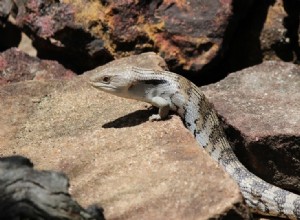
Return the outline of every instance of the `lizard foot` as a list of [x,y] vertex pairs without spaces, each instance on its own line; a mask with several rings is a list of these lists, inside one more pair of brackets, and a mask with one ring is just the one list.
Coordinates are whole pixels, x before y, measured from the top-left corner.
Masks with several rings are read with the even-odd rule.
[[157,121],[162,120],[160,115],[158,114],[154,114],[148,118],[150,119],[148,120],[153,121]]

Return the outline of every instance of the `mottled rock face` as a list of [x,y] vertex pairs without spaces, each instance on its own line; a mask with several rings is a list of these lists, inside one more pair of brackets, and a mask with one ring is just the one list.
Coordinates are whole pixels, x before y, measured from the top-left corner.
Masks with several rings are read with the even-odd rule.
[[6,51],[0,54],[0,85],[2,84],[27,80],[38,80],[61,79],[69,79],[76,75],[71,71],[66,69],[56,61],[42,60],[35,57],[32,57],[21,51],[15,48]]
[[[120,54],[123,52],[142,48],[156,49],[166,60],[174,68],[180,67],[186,70],[198,71],[206,64],[210,62],[218,54],[223,41],[224,34],[227,24],[229,18],[232,14],[232,1],[216,1],[161,1],[159,4],[154,2],[136,4],[135,1],[121,1],[117,3],[110,2],[107,7],[110,11],[108,18],[111,25],[111,35],[113,40],[117,46],[115,53]],[[131,42],[132,48],[126,48],[125,43]]]
[[[206,65],[211,65],[216,58],[220,56],[222,50],[228,47],[224,41],[226,32],[232,32],[233,28],[228,28],[229,22],[245,12],[251,0],[233,2],[232,0],[222,1],[217,0],[205,1],[132,1],[90,1],[82,0],[72,1],[66,0],[59,2],[34,0],[26,1],[22,0],[15,2],[18,13],[13,15],[16,20],[16,24],[34,37],[34,44],[38,50],[38,56],[46,58],[54,58],[79,72],[107,62],[115,58],[148,51],[157,51],[166,61],[172,70],[178,70],[192,72],[199,72]],[[242,9],[234,14],[233,7]],[[235,22],[231,23],[234,28]]]
[[[121,1],[75,0],[50,1],[42,0],[18,1],[4,0],[0,2],[0,20],[6,19],[9,14],[14,19],[13,23],[29,35],[38,51],[38,57],[57,60],[67,67],[78,73],[91,69],[117,58],[149,51],[158,52],[165,60],[172,71],[184,73],[201,80],[201,84],[218,80],[230,72],[260,63],[264,60],[274,59],[297,62],[300,58],[299,35],[299,17],[300,9],[298,0],[272,0],[268,1],[250,0],[240,1],[236,0],[186,1],[171,1],[167,0],[155,1]],[[4,37],[5,44],[11,45],[9,38],[12,34],[2,35],[0,30],[0,35]],[[9,21],[4,23],[5,26],[10,25]]]
[[57,32],[62,29],[73,24],[74,20],[74,9],[69,5],[52,0],[48,1],[42,1],[31,0],[27,1],[19,1],[15,4],[18,8],[18,13],[16,17],[16,23],[19,25],[25,25],[29,27],[32,31],[36,32],[37,36],[44,38],[54,37]]
[[100,37],[94,37],[92,32],[89,32],[88,27],[85,26],[88,20],[87,16],[83,19],[86,19],[80,23],[75,20],[75,15],[81,16],[79,14],[84,13],[85,3],[82,2],[81,7],[77,8],[75,7],[77,1],[70,1],[75,4],[75,5],[67,3],[55,1],[34,0],[26,1],[15,1],[16,10],[10,12],[14,19],[13,23],[26,32],[32,38],[34,46],[37,48],[39,57],[41,58],[58,60],[66,66],[80,73],[85,70],[107,62],[113,59],[113,58],[104,45],[104,40]]

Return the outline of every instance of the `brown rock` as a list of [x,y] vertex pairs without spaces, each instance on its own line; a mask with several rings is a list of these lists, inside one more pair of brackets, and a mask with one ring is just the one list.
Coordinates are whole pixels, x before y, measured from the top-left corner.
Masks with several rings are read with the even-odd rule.
[[239,21],[248,11],[254,0],[235,1],[231,0],[191,1],[108,1],[93,1],[81,0],[73,1],[67,0],[59,1],[32,0],[30,1],[20,0],[15,2],[18,14],[12,13],[16,20],[16,24],[31,36],[38,51],[38,56],[42,58],[55,59],[77,72],[81,72],[112,60],[112,59],[148,51],[156,51],[165,59],[172,70],[185,71],[198,74],[200,70],[215,67],[223,53],[230,47],[229,43]]
[[[103,206],[106,219],[238,219],[249,219],[248,213],[245,207],[237,186],[197,144],[193,137],[184,127],[179,117],[174,116],[169,120],[157,122],[149,122],[148,117],[152,114],[144,103],[119,98],[98,91],[87,84],[84,77],[77,77],[67,81],[28,81],[0,86],[0,109],[1,115],[6,117],[0,117],[0,143],[1,155],[21,154],[28,157],[41,169],[51,169],[65,172],[70,178],[72,195],[83,205],[95,203]],[[127,63],[138,65],[152,61],[146,66],[157,69],[162,60],[151,53],[120,60],[109,65],[123,65]]]
[[0,3],[0,18],[4,18],[8,16],[10,13],[12,9],[13,5],[13,1],[11,0],[2,0]]
[[276,0],[274,6],[270,8],[266,22],[263,29],[261,33],[261,45],[263,53],[264,60],[279,60],[299,62],[300,60],[299,34],[300,30],[300,25],[299,21],[300,13],[300,2],[297,0]]
[[32,46],[32,41],[28,36],[23,33],[22,32],[21,40],[18,46],[18,49],[26,53],[31,56],[36,57],[37,53],[36,49]]
[[[107,62],[113,59],[111,55],[107,50],[103,39],[94,37],[92,33],[87,31],[84,26],[75,22],[74,17],[76,12],[79,17],[82,11],[77,12],[75,6],[77,1],[70,1],[74,4],[65,3],[67,0],[60,2],[55,1],[37,0],[28,1],[22,0],[14,2],[17,9],[18,13],[11,12],[11,15],[16,19],[15,24],[27,33],[28,36],[31,36],[34,45],[38,51],[38,57],[46,59],[55,59],[69,68],[78,72],[82,72],[85,70]],[[89,5],[86,1],[80,5],[80,10],[84,10]],[[95,9],[91,6],[89,9],[90,16]],[[87,16],[83,22],[83,23],[87,23]]]
[[138,50],[150,47],[149,49],[157,48],[158,51],[170,65],[171,69],[178,69],[192,71],[198,71],[211,61],[218,55],[223,42],[224,33],[226,29],[229,19],[232,15],[232,1],[203,1],[199,3],[199,1],[162,1],[158,3],[153,2],[146,4],[141,3],[137,5],[135,1],[120,2],[116,3],[110,2],[107,7],[108,12],[107,17],[111,30],[111,38],[116,47],[115,53],[120,55],[124,52]]
[[38,80],[61,79],[69,79],[76,75],[71,71],[66,69],[56,61],[42,60],[38,58],[29,56],[29,55],[15,48],[12,48],[0,54],[0,85],[9,82],[17,82],[27,80]]
[[[132,1],[115,1],[79,0],[73,1],[67,0],[59,1],[33,0],[29,1],[21,0],[16,1],[6,0],[0,3],[0,14],[5,18],[10,14],[16,21],[12,23],[18,26],[19,30],[9,22],[4,22],[5,28],[0,29],[0,50],[4,50],[12,46],[16,47],[21,37],[20,30],[26,32],[32,39],[40,58],[56,60],[76,72],[80,73],[118,58],[147,51],[157,51],[166,61],[171,70],[183,73],[198,80],[202,85],[206,83],[219,80],[230,72],[254,65],[270,59],[299,62],[300,53],[299,40],[299,17],[300,9],[298,0],[276,0],[262,1],[258,0],[236,1],[231,0],[223,1],[214,0],[208,1]],[[17,10],[11,10],[13,5]]]
[[225,120],[226,132],[234,147],[244,163],[249,167],[249,169],[264,179],[281,187],[300,192],[300,119],[300,68],[293,64],[289,64],[281,62],[269,61],[257,66],[233,73],[219,83],[214,84],[201,88],[204,92],[214,104],[218,112]]
[[285,17],[287,17],[287,13],[285,11],[283,7],[283,1],[281,0],[276,0],[273,6],[269,8],[269,11],[263,28],[261,32],[260,40],[261,44],[261,48],[263,55],[263,59],[266,60],[280,60],[280,59],[276,53],[281,45],[281,54],[286,52],[286,48],[283,47],[283,44],[287,45],[287,43],[288,39],[286,39],[285,34],[286,30],[283,23]]

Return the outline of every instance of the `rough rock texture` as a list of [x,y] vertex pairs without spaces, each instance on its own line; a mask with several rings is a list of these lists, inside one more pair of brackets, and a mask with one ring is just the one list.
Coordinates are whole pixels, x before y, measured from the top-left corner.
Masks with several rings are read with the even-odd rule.
[[[65,66],[78,73],[91,69],[114,59],[147,51],[156,51],[164,58],[172,71],[179,72],[191,78],[197,79],[202,84],[219,80],[230,72],[254,65],[270,59],[299,62],[300,53],[299,38],[299,26],[300,6],[299,0],[244,0],[178,1],[132,1],[64,0],[60,1],[50,0],[20,0],[16,1],[6,0],[0,2],[0,51],[13,46],[16,47],[21,38],[21,31],[26,32],[33,42],[38,51],[38,57],[57,60]],[[10,19],[6,21],[7,15],[11,15]]]
[[12,9],[13,5],[13,1],[9,0],[1,0],[0,5],[0,17],[2,18],[6,18],[10,13]]
[[[33,169],[33,165],[28,158],[17,156],[0,158],[0,217],[2,220],[23,219],[45,219],[68,220],[104,220],[103,216],[100,209],[96,207],[91,207],[89,211],[83,209],[77,202],[73,200],[68,192],[69,183],[67,177],[61,173],[48,171],[38,171]],[[95,211],[95,213],[91,213],[91,211]]]
[[[247,0],[243,1],[233,0],[221,1],[217,0],[207,1],[131,1],[65,0],[61,1],[47,0],[14,1],[10,0],[2,0],[0,4],[0,51],[17,45],[21,38],[21,31],[26,32],[32,39],[37,50],[40,58],[52,59],[57,60],[65,66],[78,73],[91,69],[114,59],[151,50],[159,53],[167,62],[170,69],[198,80],[201,85],[210,82],[217,81],[230,72],[254,65],[270,59],[298,62],[300,58],[299,33],[299,19],[300,11],[299,0]],[[12,16],[6,21],[8,15]]]
[[[76,77],[71,80],[29,81],[8,84],[0,87],[0,149],[1,155],[19,154],[29,157],[39,169],[47,169],[63,171],[70,177],[71,193],[80,204],[87,205],[95,203],[103,206],[106,219],[249,219],[248,213],[245,207],[237,186],[197,144],[193,137],[184,127],[179,117],[174,116],[169,120],[157,122],[151,122],[147,119],[152,113],[144,103],[120,98],[108,95],[93,88],[85,82],[85,77]],[[123,62],[154,68],[164,65],[163,60],[151,53],[116,61],[112,65],[119,65]]]
[[55,61],[43,60],[37,59],[39,58],[32,57],[21,51],[15,48],[12,48],[0,54],[0,85],[10,82],[17,82],[27,80],[38,80],[61,79],[69,79],[76,75],[70,70],[65,69],[63,66]]
[[36,57],[37,53],[36,49],[32,46],[32,41],[28,36],[23,33],[22,32],[21,39],[20,43],[19,43],[17,48],[22,51],[26,53],[31,56]]
[[[78,72],[81,72],[87,68],[90,68],[107,62],[114,59],[104,46],[104,40],[92,36],[93,34],[86,30],[83,24],[75,23],[74,16],[75,13],[82,14],[81,10],[77,12],[73,5],[53,0],[29,0],[31,1],[21,0],[19,1],[14,1],[14,5],[17,10],[12,10],[10,15],[14,18],[11,22],[25,32],[32,38],[34,46],[37,48],[39,58],[58,60],[66,66]],[[89,13],[97,9],[91,6],[86,13],[83,23],[88,22]],[[83,9],[88,5],[86,1],[81,4],[80,8]],[[75,5],[77,1],[71,1]]]
[[300,26],[299,20],[300,18],[300,0],[277,0],[274,5],[270,9],[260,37],[261,46],[264,60],[280,60],[296,62],[300,62],[300,48],[299,44]]
[[225,119],[227,128],[227,134],[233,145],[245,164],[255,173],[272,183],[284,188],[300,192],[300,103],[300,68],[293,64],[289,64],[281,62],[269,61],[257,66],[233,73],[223,80],[218,83],[201,88],[214,104],[220,115]]
[[[167,62],[171,69],[196,73],[204,67],[214,66],[228,46],[238,20],[246,14],[253,0],[223,0],[199,1],[195,0],[185,1],[171,1],[167,0],[161,1],[118,1],[78,0],[74,1],[66,0],[61,1],[47,0],[14,1],[16,9],[10,13],[16,19],[15,24],[31,36],[38,51],[38,56],[49,59],[57,59],[66,66],[80,72],[94,67],[116,58],[152,50],[157,51]],[[10,0],[5,1],[10,4]]]

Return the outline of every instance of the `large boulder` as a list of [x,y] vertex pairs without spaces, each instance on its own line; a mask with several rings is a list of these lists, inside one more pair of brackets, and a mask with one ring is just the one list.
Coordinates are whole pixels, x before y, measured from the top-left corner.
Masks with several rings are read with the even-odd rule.
[[[233,180],[199,146],[193,137],[184,126],[179,117],[174,115],[170,120],[155,122],[151,122],[147,119],[153,112],[148,109],[149,105],[137,101],[122,99],[99,91],[88,85],[85,74],[83,77],[74,77],[70,80],[57,80],[45,81],[29,80],[22,82],[7,84],[0,87],[0,108],[1,116],[0,143],[1,155],[23,155],[30,158],[38,169],[56,170],[66,173],[70,179],[70,192],[78,202],[84,206],[92,204],[101,204],[106,219],[249,219],[249,213],[237,186]],[[122,68],[122,65],[136,65],[149,68],[161,69],[166,66],[162,59],[153,53],[147,53],[140,55],[118,60],[108,64]]]

